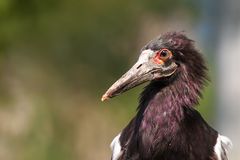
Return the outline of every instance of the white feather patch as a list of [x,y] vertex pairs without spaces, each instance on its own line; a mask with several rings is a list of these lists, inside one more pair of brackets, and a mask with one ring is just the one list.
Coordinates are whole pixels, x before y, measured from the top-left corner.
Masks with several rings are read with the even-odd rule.
[[227,156],[228,151],[232,148],[232,143],[230,139],[226,137],[219,134],[217,140],[215,147],[214,145],[214,150],[217,156],[218,160],[226,160],[228,159]]
[[118,159],[122,154],[121,146],[120,143],[119,139],[121,135],[121,133],[119,133],[113,140],[110,145],[110,147],[112,151],[112,156],[111,160],[118,160]]
[[140,55],[137,63],[140,64],[142,64],[148,62],[151,57],[152,57],[154,53],[155,52],[149,49],[142,51],[142,53]]

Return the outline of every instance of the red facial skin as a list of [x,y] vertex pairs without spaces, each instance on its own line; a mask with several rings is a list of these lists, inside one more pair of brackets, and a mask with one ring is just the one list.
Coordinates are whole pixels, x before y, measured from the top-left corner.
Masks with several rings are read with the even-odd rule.
[[164,64],[165,62],[166,61],[172,57],[172,52],[169,50],[165,48],[163,49],[162,49],[159,51],[157,51],[156,55],[153,59],[155,63],[160,64]]

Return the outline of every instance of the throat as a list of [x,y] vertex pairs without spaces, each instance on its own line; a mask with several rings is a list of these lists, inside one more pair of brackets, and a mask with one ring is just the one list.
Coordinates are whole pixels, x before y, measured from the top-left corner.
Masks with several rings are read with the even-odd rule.
[[137,117],[139,121],[143,121],[143,123],[147,123],[151,121],[153,123],[165,123],[162,125],[175,121],[180,121],[184,118],[185,114],[184,115],[185,110],[193,110],[198,103],[201,96],[201,92],[200,91],[203,87],[204,83],[201,79],[194,78],[195,76],[191,76],[183,74],[176,75],[178,76],[162,79],[158,81],[152,81],[144,90],[141,95],[139,104]]
[[185,67],[182,67],[180,72],[174,76],[169,77],[158,80],[153,81],[145,88],[140,97],[140,100],[138,109],[145,108],[152,105],[159,107],[167,106],[171,108],[172,107],[194,107],[198,104],[199,100],[201,97],[201,90],[203,89],[205,82],[206,84],[207,79],[205,75],[189,75]]

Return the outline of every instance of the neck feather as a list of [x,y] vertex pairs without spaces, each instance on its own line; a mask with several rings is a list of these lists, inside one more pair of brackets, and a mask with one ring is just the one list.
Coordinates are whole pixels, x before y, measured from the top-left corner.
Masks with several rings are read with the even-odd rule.
[[[154,81],[151,82],[144,90],[141,95],[140,100],[140,104],[138,108],[138,109],[145,108],[149,105],[150,102],[154,102],[159,104],[160,106],[163,105],[171,107],[175,106],[176,107],[192,107],[196,106],[199,102],[199,100],[201,97],[201,91],[206,83],[207,79],[206,72],[206,68],[205,68],[201,70],[194,70],[194,68],[187,68],[187,67],[183,65],[184,66],[180,66],[176,74],[170,77],[164,78],[160,80]],[[198,67],[195,69],[199,69]]]

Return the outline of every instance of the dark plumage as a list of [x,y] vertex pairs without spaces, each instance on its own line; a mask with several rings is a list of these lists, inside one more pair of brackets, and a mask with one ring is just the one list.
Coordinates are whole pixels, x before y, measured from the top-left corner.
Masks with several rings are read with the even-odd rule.
[[[193,41],[189,39],[181,32],[169,32],[151,41],[141,50],[141,54],[137,63],[107,91],[103,98],[103,100],[117,95],[135,86],[150,80],[151,82],[144,90],[141,95],[137,113],[136,115],[118,137],[112,142],[113,155],[112,160],[204,160],[227,160],[226,154],[227,148],[231,143],[226,137],[222,136],[207,124],[195,108],[201,96],[201,91],[206,83],[207,79],[206,66],[202,57],[193,45]],[[120,149],[115,148],[120,147]]]

